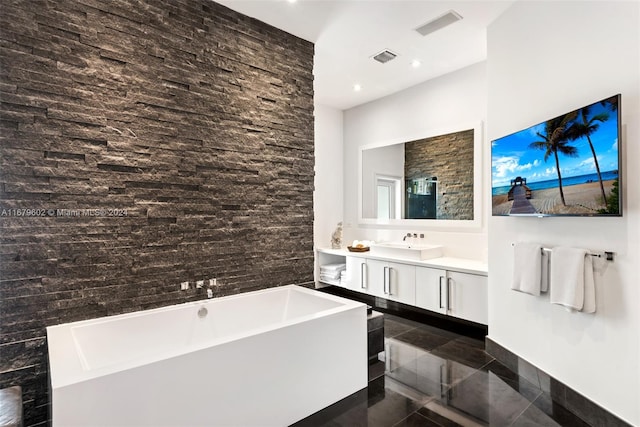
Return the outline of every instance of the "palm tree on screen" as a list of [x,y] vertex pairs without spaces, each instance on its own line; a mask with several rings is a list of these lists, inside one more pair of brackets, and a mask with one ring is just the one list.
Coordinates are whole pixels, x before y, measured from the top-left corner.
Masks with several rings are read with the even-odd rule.
[[533,142],[528,145],[532,148],[546,151],[543,158],[545,163],[553,153],[555,161],[556,169],[558,177],[558,183],[560,195],[563,205],[566,206],[566,203],[563,191],[561,173],[558,153],[562,154],[569,157],[578,157],[578,151],[576,147],[569,145],[569,139],[566,130],[569,123],[576,118],[576,113],[572,113],[555,118],[546,122],[545,125],[544,134],[537,131],[537,135],[542,140]]
[[612,112],[614,112],[618,111],[619,105],[619,99],[618,95],[616,95],[602,101],[600,103],[602,106],[610,108]]
[[589,106],[583,108],[579,111],[578,116],[575,121],[567,130],[567,134],[570,140],[574,141],[585,136],[587,140],[592,153],[597,173],[603,201],[606,206],[607,200],[599,165],[596,153],[590,136],[598,130],[599,126],[598,122],[603,123],[609,119],[609,114],[605,112],[597,114],[592,117],[590,117],[591,110]]

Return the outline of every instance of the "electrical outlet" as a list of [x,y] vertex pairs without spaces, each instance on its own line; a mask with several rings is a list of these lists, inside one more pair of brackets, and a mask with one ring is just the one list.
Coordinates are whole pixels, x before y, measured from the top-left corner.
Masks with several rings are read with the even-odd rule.
[[197,281],[196,282],[196,288],[198,288],[199,289],[204,287],[204,280],[199,280]]
[[183,290],[188,290],[189,288],[189,283],[187,280],[186,282],[182,282],[180,285],[180,289]]

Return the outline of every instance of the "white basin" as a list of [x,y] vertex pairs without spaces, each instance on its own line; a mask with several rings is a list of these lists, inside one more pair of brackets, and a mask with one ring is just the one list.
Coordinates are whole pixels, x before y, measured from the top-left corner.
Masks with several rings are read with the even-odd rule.
[[443,247],[439,245],[420,244],[412,245],[407,242],[382,242],[371,245],[370,252],[373,255],[387,256],[415,260],[423,260],[441,257],[442,253]]

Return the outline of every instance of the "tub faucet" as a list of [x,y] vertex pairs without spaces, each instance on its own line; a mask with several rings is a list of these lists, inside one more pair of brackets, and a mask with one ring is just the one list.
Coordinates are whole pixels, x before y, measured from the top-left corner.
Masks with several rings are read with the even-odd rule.
[[200,307],[197,313],[197,314],[199,318],[203,318],[207,316],[208,312],[207,308],[203,306],[201,307]]
[[411,238],[412,234],[411,236],[411,233],[407,233],[403,238],[403,242],[406,241],[407,238]]

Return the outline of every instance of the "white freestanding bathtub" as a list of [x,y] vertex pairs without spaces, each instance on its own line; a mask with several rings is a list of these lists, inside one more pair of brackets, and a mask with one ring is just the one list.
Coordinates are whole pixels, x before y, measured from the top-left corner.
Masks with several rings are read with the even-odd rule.
[[366,305],[342,298],[293,285],[162,308],[47,327],[51,384],[53,427],[70,426],[287,426],[367,386],[367,352]]

